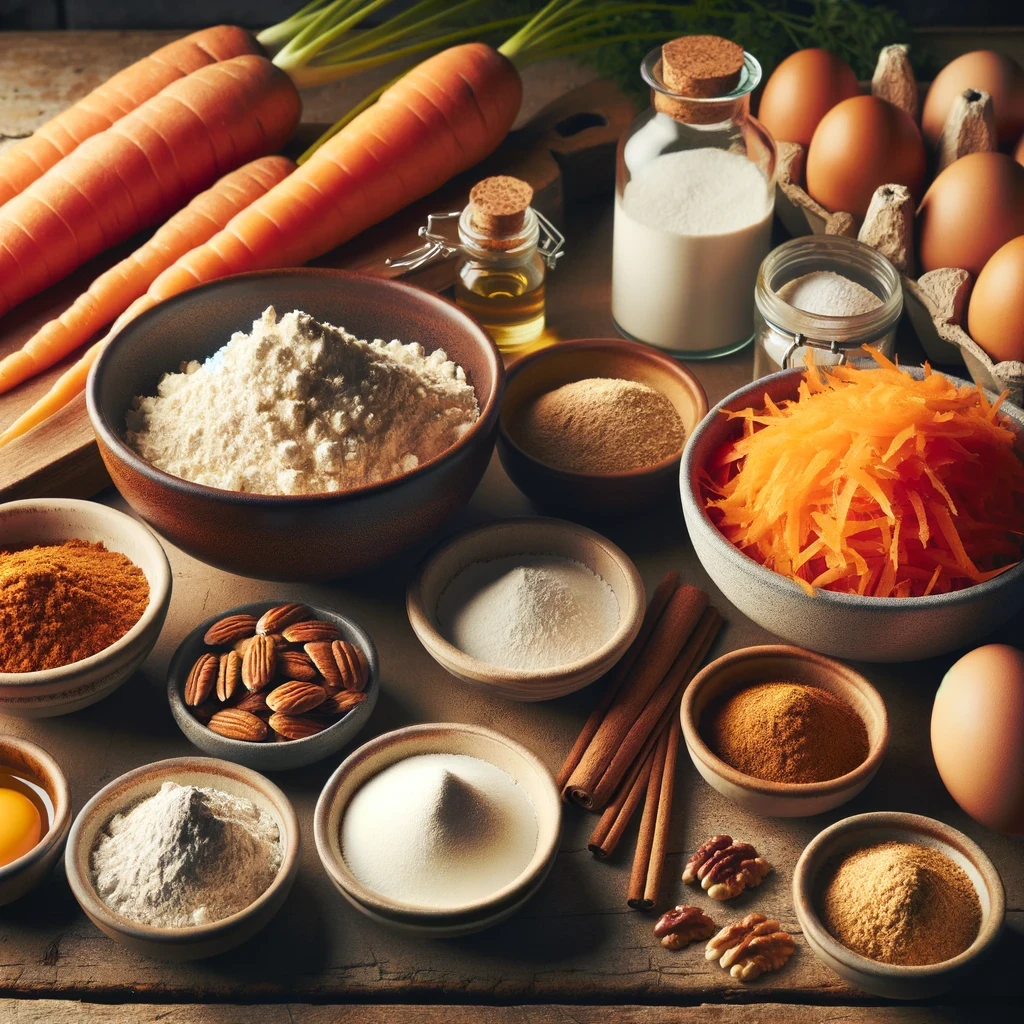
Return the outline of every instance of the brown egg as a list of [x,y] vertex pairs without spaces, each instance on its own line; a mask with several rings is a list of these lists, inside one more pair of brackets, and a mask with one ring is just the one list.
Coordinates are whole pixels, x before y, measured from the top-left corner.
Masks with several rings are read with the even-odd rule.
[[1016,146],[1014,153],[1014,159],[1020,164],[1024,165],[1024,135],[1022,135]]
[[968,309],[967,333],[997,362],[1007,360],[1024,361],[1024,235],[1020,235],[999,248],[983,268],[972,291]]
[[993,830],[1024,837],[1024,652],[1006,645],[992,644],[970,651],[950,668],[937,691],[931,717],[931,744],[936,766],[948,792],[967,814]]
[[956,96],[967,89],[979,89],[987,92],[992,96],[993,109],[1000,145],[1012,146],[1024,131],[1024,71],[1016,61],[1009,57],[991,50],[979,50],[962,55],[951,62],[937,74],[925,98],[922,113],[922,131],[929,143],[935,145],[941,134],[946,118]]
[[968,155],[954,162],[941,172],[929,188],[919,208],[917,217],[919,259],[924,272],[946,267],[964,268],[977,276],[996,250],[1016,236],[1024,233],[1024,167],[1005,154],[987,152]]
[[831,212],[845,211],[863,218],[875,189],[884,184],[905,184],[915,196],[919,195],[926,167],[924,146],[919,131],[908,115],[890,103],[872,96],[858,96],[841,101],[823,117],[814,133],[808,150],[806,170],[807,192]]
[[809,145],[815,129],[825,114],[841,101],[860,94],[860,88],[854,71],[843,59],[820,48],[808,48],[792,54],[778,65],[764,86],[757,117],[775,139],[799,143],[805,147]]

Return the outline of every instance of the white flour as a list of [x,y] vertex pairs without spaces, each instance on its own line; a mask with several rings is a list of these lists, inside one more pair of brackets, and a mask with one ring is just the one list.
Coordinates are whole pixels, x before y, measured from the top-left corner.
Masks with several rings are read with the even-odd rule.
[[439,349],[427,355],[418,343],[363,341],[297,310],[278,318],[270,306],[247,335],[239,332],[205,364],[193,362],[161,379],[156,397],[139,397],[127,423],[127,441],[145,460],[175,476],[222,489],[268,494],[304,494],[345,490],[397,476],[436,456],[454,444],[480,416],[476,396],[463,371]]
[[429,908],[449,908],[486,898],[516,879],[530,862],[536,850],[538,831],[536,812],[528,793],[503,769],[470,755],[425,754],[410,757],[384,769],[361,787],[348,803],[341,825],[341,851],[347,866],[364,885],[388,898]]
[[868,289],[843,275],[830,271],[816,271],[787,282],[777,291],[778,296],[792,306],[812,314],[834,316],[848,316],[862,314],[882,306],[882,300]]
[[541,555],[520,555],[471,564],[454,577],[439,597],[437,611],[443,633],[453,645],[473,657],[491,665],[516,670],[534,670],[556,668],[585,657],[599,649],[619,625],[619,607],[614,592],[607,582],[581,563],[561,557]]
[[166,781],[158,792],[110,819],[91,856],[94,886],[103,902],[116,913],[141,924],[169,928],[181,928],[216,922],[249,907],[273,882],[282,861],[279,829],[272,817],[247,800],[211,788],[186,786]]

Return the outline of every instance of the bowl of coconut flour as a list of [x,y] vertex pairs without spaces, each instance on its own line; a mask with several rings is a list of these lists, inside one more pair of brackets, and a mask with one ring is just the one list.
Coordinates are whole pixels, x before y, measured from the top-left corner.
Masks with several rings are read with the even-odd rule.
[[113,940],[136,951],[165,960],[187,960],[212,956],[235,947],[259,932],[281,908],[290,891],[298,869],[299,827],[293,807],[280,789],[252,770],[217,759],[184,757],[161,761],[135,769],[110,783],[89,800],[72,825],[65,854],[66,873],[72,892],[91,921]]
[[493,450],[505,371],[493,342],[464,312],[438,296],[402,283],[335,271],[305,268],[236,276],[196,288],[145,313],[120,332],[98,359],[86,392],[102,458],[114,482],[133,508],[162,534],[195,557],[229,571],[271,580],[324,580],[374,568],[434,531],[470,499]]
[[556,518],[524,517],[500,521],[459,534],[430,552],[407,589],[407,612],[413,629],[425,649],[445,671],[494,695],[518,701],[545,700],[571,693],[596,680],[617,663],[640,629],[645,607],[644,586],[636,568],[622,550],[592,530]]
[[350,755],[331,777],[318,800],[314,821],[316,847],[327,874],[346,899],[363,914],[386,926],[422,936],[449,937],[479,931],[509,917],[537,892],[549,873],[558,850],[561,824],[561,799],[548,770],[530,751],[506,736],[482,727],[457,724],[433,724],[409,727],[379,736]]

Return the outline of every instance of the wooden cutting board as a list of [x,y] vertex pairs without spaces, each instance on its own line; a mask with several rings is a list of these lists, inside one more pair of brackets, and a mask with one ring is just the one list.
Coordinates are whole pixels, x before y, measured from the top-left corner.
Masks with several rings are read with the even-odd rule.
[[[403,276],[404,271],[385,265],[386,258],[401,255],[421,244],[416,232],[429,214],[459,210],[465,205],[470,187],[483,177],[498,173],[512,174],[529,182],[535,190],[534,206],[559,226],[567,204],[612,190],[617,140],[635,116],[635,107],[610,81],[596,80],[567,93],[510,135],[496,153],[476,168],[321,259],[316,264],[392,277]],[[0,451],[0,502],[32,497],[89,497],[110,484],[99,456],[82,395],[54,417]],[[0,357],[18,347],[40,326],[64,310],[98,273],[129,253],[137,240],[92,262],[60,284],[19,307],[0,320]],[[5,426],[43,394],[75,357],[71,357],[41,376],[0,397],[0,425]],[[412,282],[441,292],[452,284],[453,262],[442,262],[405,276]],[[323,130],[323,125],[303,125],[295,142],[302,148]]]

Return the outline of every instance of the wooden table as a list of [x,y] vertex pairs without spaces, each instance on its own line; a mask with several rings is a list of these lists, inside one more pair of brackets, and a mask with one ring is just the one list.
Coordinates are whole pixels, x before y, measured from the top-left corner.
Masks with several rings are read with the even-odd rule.
[[[928,722],[934,690],[954,655],[908,665],[857,665],[883,693],[892,721],[892,746],[879,774],[861,796],[837,811],[804,820],[760,819],[729,804],[701,781],[687,760],[680,762],[666,903],[684,897],[679,877],[684,857],[709,835],[720,830],[753,842],[776,867],[761,887],[716,912],[716,920],[756,909],[777,917],[797,936],[797,952],[785,969],[744,987],[696,951],[669,953],[651,934],[653,918],[627,909],[625,899],[632,840],[611,863],[597,862],[585,845],[595,817],[569,809],[557,865],[541,892],[517,917],[481,935],[450,941],[413,940],[382,929],[359,916],[330,885],[312,847],[312,812],[318,793],[340,758],[274,777],[294,802],[302,826],[300,875],[285,908],[262,934],[232,953],[193,964],[166,964],[134,954],[106,939],[81,913],[59,868],[37,891],[0,911],[0,1023],[14,1022],[289,1022],[503,1024],[667,1024],[680,1021],[911,1022],[1006,1021],[1024,993],[1024,859],[1021,844],[987,831],[961,813],[943,788],[929,753]],[[799,933],[789,890],[794,863],[810,837],[840,817],[873,809],[903,809],[934,816],[968,833],[989,853],[1003,877],[1007,893],[1007,929],[995,955],[967,986],[926,1006],[886,1006],[847,985],[818,962]],[[310,600],[351,614],[373,634],[382,654],[382,694],[364,738],[414,722],[452,720],[490,725],[529,745],[554,771],[596,697],[592,689],[543,705],[506,704],[459,683],[442,671],[417,643],[404,614],[404,588],[421,548],[385,570],[332,586],[275,585],[220,573],[165,543],[174,573],[174,592],[164,633],[143,669],[112,697],[75,715],[34,723],[4,719],[1,729],[36,741],[56,755],[70,779],[76,811],[103,784],[137,765],[192,752],[168,713],[164,671],[175,647],[201,618],[237,603],[271,597]],[[567,226],[568,254],[549,284],[551,328],[563,338],[613,335],[608,302],[611,208],[605,200],[572,210]],[[633,557],[650,589],[668,567],[710,592],[727,622],[712,654],[773,639],[724,601],[695,559],[676,503],[647,514],[599,527]],[[450,533],[482,520],[534,511],[494,460],[470,506],[447,527]],[[693,364],[713,403],[750,378],[750,351],[717,362]],[[1024,614],[993,638],[1020,644]],[[131,34],[137,49],[151,47],[154,34]],[[99,500],[125,509],[118,494],[107,491]],[[11,51],[0,48],[0,77]],[[553,85],[531,81],[534,96]]]

